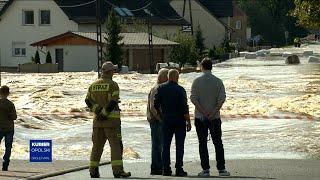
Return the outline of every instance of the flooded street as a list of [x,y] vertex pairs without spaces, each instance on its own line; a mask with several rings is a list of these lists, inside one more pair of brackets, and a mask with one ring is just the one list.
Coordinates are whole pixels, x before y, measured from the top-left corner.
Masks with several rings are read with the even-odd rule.
[[[285,65],[283,57],[269,57],[268,58],[248,59],[238,58],[214,65],[213,73],[224,81],[227,94],[227,100],[222,109],[223,120],[222,128],[226,159],[256,158],[313,159],[320,159],[320,64],[309,64],[307,58],[301,58],[301,65]],[[91,148],[92,117],[85,109],[84,100],[89,84],[97,78],[97,74],[93,72],[85,73],[32,74],[2,73],[2,82],[10,87],[12,94],[9,98],[15,103],[19,116],[15,127],[15,140],[13,146],[12,159],[29,159],[29,139],[52,139],[54,159],[88,159]],[[145,116],[146,112],[147,96],[149,91],[156,81],[156,75],[152,75],[133,73],[134,74],[115,75],[114,80],[119,83],[121,92],[122,126],[125,159],[146,161],[150,159],[151,144],[150,139],[150,129]],[[185,146],[185,161],[199,160],[197,135],[194,128],[187,135]],[[186,90],[189,96],[192,82],[201,73],[190,73],[180,75],[180,83]],[[214,158],[214,146],[210,143],[209,148],[212,158]],[[103,156],[110,157],[109,148],[107,144]],[[190,113],[194,111],[194,107],[189,100]],[[294,118],[298,116],[309,117],[311,118]],[[2,144],[1,152],[5,148]],[[277,115],[281,118],[273,118]]]

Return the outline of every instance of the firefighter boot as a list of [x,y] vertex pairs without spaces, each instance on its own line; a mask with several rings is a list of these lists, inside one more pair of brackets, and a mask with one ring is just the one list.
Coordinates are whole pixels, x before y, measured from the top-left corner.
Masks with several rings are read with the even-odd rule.
[[118,174],[114,174],[114,177],[117,178],[127,178],[131,176],[131,173],[129,172],[123,172],[125,171],[122,172]]
[[90,168],[89,170],[91,178],[100,178],[99,169],[98,167],[92,167],[94,168]]

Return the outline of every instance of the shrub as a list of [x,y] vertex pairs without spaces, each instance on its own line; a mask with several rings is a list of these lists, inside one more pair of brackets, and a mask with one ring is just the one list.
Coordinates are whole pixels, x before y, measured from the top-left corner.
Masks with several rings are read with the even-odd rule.
[[52,58],[50,52],[51,51],[48,51],[46,57],[46,63],[52,63]]
[[38,51],[36,51],[35,58],[35,63],[37,64],[41,64],[40,60],[40,56]]

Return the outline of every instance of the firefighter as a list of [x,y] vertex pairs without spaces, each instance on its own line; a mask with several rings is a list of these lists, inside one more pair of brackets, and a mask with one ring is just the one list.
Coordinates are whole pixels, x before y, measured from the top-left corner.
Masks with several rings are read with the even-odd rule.
[[101,69],[102,73],[102,77],[90,85],[85,101],[87,105],[94,114],[93,126],[92,139],[93,145],[90,160],[89,170],[91,178],[99,178],[100,176],[98,167],[100,162],[101,157],[106,140],[108,140],[110,145],[111,151],[111,162],[114,178],[123,178],[130,177],[132,173],[123,171],[123,162],[122,158],[123,152],[123,146],[122,142],[121,131],[120,110],[118,106],[119,100],[119,88],[117,83],[112,80],[113,75],[115,68],[113,64],[109,60],[103,64]]

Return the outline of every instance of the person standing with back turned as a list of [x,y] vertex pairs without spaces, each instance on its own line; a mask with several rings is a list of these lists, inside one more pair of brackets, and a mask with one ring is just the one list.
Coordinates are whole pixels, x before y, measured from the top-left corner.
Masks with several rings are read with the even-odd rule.
[[202,170],[198,175],[204,177],[210,176],[210,172],[209,157],[207,145],[208,129],[209,129],[215,149],[216,153],[217,168],[220,176],[230,176],[230,174],[225,168],[225,161],[223,144],[221,139],[222,135],[221,125],[220,110],[226,98],[226,95],[224,85],[222,81],[211,73],[212,67],[212,62],[208,59],[204,59],[201,63],[201,67],[202,75],[194,80],[191,89],[191,94],[190,98],[192,102],[195,106],[195,122],[196,130],[199,142],[199,150],[201,162]]
[[173,135],[175,135],[176,147],[176,176],[187,176],[187,171],[186,173],[183,169],[184,143],[185,142],[186,132],[191,130],[191,126],[188,106],[186,92],[182,86],[178,85],[179,73],[176,69],[171,69],[168,73],[168,82],[160,85],[155,95],[154,106],[160,116],[162,120],[162,128],[163,146],[162,150],[163,168],[163,176],[171,176],[172,174],[170,163],[171,163],[170,156],[170,148]]
[[115,68],[113,64],[109,61],[103,63],[101,70],[102,70],[102,77],[90,85],[85,101],[87,105],[94,114],[93,127],[92,137],[93,145],[90,160],[89,170],[91,178],[99,178],[100,176],[98,167],[100,162],[101,157],[106,140],[108,139],[111,150],[111,162],[114,178],[124,178],[132,176],[130,172],[124,172],[123,167],[122,154],[123,156],[123,148],[121,132],[120,110],[118,105],[119,101],[119,97],[120,91],[117,83],[112,80],[113,75]]
[[17,118],[16,110],[14,104],[9,100],[7,98],[10,94],[8,86],[1,86],[0,89],[0,144],[4,136],[5,140],[5,153],[3,157],[3,162],[2,171],[8,171],[8,168],[10,160],[12,146],[14,133],[14,122]]
[[169,69],[163,68],[158,72],[158,78],[157,83],[150,91],[148,96],[147,113],[147,119],[150,125],[151,131],[152,153],[151,171],[150,175],[162,175],[163,166],[162,159],[162,137],[161,128],[162,122],[161,118],[154,107],[154,97],[157,90],[160,84],[165,83],[168,79],[168,73]]

